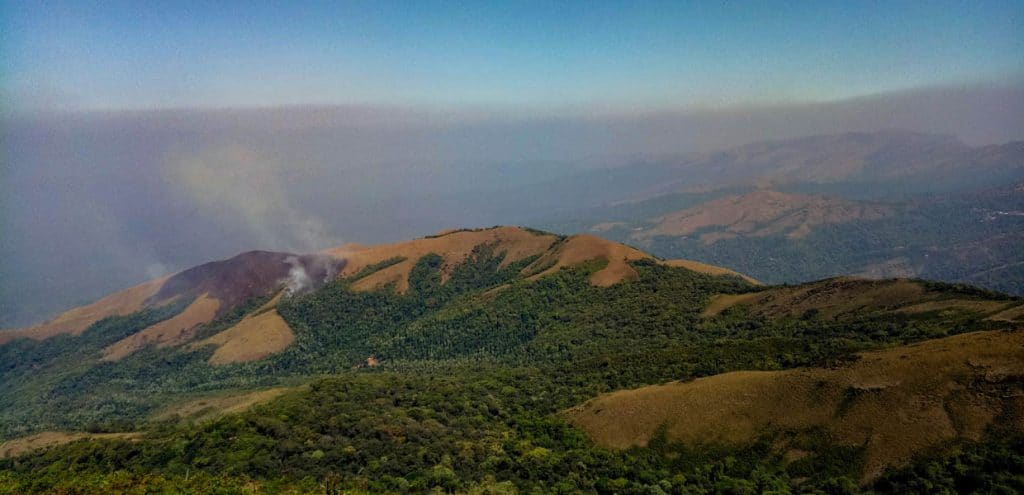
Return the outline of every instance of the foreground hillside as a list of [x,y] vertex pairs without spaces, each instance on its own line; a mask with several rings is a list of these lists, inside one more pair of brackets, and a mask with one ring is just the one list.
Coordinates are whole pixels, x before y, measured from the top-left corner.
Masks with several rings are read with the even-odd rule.
[[[946,464],[971,451],[966,466],[984,486],[1022,487],[1011,466],[988,467],[993,458],[1023,458],[1013,403],[1021,392],[1019,360],[991,361],[992,348],[1016,342],[1023,317],[1022,300],[970,288],[907,280],[834,279],[801,286],[765,287],[727,269],[680,260],[664,261],[630,247],[591,236],[562,237],[529,229],[501,228],[453,231],[390,246],[345,246],[308,257],[266,253],[265,263],[252,263],[250,255],[198,267],[145,287],[146,297],[125,297],[135,305],[101,304],[70,312],[97,318],[84,328],[51,321],[44,334],[27,329],[0,347],[0,409],[0,454],[0,493],[192,491],[196,493],[331,493],[332,488],[376,492],[730,493],[900,490],[921,483],[961,483],[963,469],[935,479],[917,471],[920,462]],[[908,344],[935,345],[956,334],[1005,336],[1009,340],[961,347],[973,373],[999,369],[994,382],[967,383],[936,372],[934,383],[968,387],[950,415],[957,433],[939,445],[878,415],[860,415],[856,395],[845,406],[856,425],[894,433],[901,454],[876,463],[874,447],[831,432],[826,412],[793,426],[804,428],[791,440],[801,459],[780,448],[760,421],[735,422],[747,435],[675,435],[672,408],[631,409],[613,429],[639,434],[622,443],[607,442],[599,430],[574,426],[561,413],[605,394],[665,383],[730,380],[731,372],[762,372],[772,376],[816,376],[829,393],[860,384],[865,373],[886,375],[877,382],[915,388],[912,372],[932,365]],[[910,356],[898,366],[865,367],[875,354],[856,355],[881,347]],[[733,398],[738,406],[772,401],[771,387],[757,387]],[[759,411],[771,425],[784,425],[785,410]],[[217,301],[215,312],[189,311],[202,301]]]
[[695,444],[751,444],[766,436],[776,435],[774,446],[793,458],[808,454],[801,447],[824,435],[840,447],[863,449],[864,479],[873,480],[887,468],[909,464],[914,455],[958,440],[980,440],[994,423],[1009,430],[1024,431],[1024,398],[1019,382],[1024,376],[1024,332],[978,332],[864,354],[848,366],[777,371],[743,371],[607,394],[568,412],[571,421],[585,430],[600,445],[618,449],[647,445],[656,434],[663,434],[666,440]]

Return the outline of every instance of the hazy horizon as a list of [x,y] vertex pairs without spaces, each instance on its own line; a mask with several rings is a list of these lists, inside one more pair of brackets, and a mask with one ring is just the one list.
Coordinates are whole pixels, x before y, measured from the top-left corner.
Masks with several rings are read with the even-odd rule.
[[[747,143],[822,134],[895,130],[951,135],[974,147],[1024,139],[1024,11],[1012,2],[946,2],[936,5],[824,2],[787,6],[728,4],[529,2],[512,5],[378,2],[372,4],[146,3],[60,1],[49,3],[0,2],[0,122],[1,152],[0,327],[23,324],[151,277],[249,249],[314,250],[345,242],[381,242],[428,234],[444,228],[518,222],[535,218],[537,204],[515,202],[522,189],[591,171],[646,162],[673,162],[688,154],[732,148]],[[502,209],[486,207],[490,196],[508,197]]]
[[[526,204],[503,212],[480,207],[484,191],[502,193],[591,170],[659,160],[680,160],[685,154],[728,148],[752,142],[820,134],[898,130],[954,135],[974,147],[1024,139],[1024,89],[1012,87],[936,88],[827,103],[694,112],[664,112],[626,116],[509,117],[491,113],[440,114],[409,109],[358,107],[293,107],[262,109],[61,113],[5,118],[4,231],[9,233],[0,244],[0,275],[5,281],[3,326],[28,324],[69,305],[88,302],[111,291],[196,264],[256,248],[309,252],[347,242],[387,242],[430,234],[445,228],[515,223],[531,218]],[[19,300],[29,293],[48,308],[31,311]]]
[[1024,47],[1024,0],[849,1],[509,0],[0,0],[0,493],[262,493],[273,494],[408,493],[1024,493]]

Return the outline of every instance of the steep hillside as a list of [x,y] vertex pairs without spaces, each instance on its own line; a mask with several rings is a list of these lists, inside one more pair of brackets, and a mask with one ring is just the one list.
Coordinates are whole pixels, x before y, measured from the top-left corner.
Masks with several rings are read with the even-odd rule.
[[[134,314],[105,317],[77,334],[67,333],[42,340],[14,339],[0,347],[6,368],[0,376],[0,390],[17,399],[0,408],[12,420],[4,425],[5,431],[66,430],[99,420],[105,423],[127,415],[136,419],[166,405],[171,396],[191,393],[197,376],[209,381],[202,390],[228,390],[275,384],[281,379],[325,372],[339,372],[372,361],[416,359],[440,353],[453,358],[463,353],[523,353],[544,320],[551,324],[566,321],[554,313],[582,303],[577,299],[565,300],[571,306],[523,306],[521,299],[537,292],[551,292],[553,297],[615,297],[608,289],[642,281],[640,262],[648,273],[702,274],[700,280],[729,291],[749,286],[741,276],[725,269],[681,261],[663,262],[634,249],[591,236],[560,237],[510,226],[490,229],[462,230],[391,245],[368,247],[346,246],[312,257],[267,253],[246,253],[230,260],[203,265],[166,279]],[[492,334],[489,321],[514,312],[523,316],[515,332]],[[570,312],[580,318],[597,312],[579,306]],[[680,296],[698,302],[703,295],[686,293]],[[570,280],[583,286],[556,288]],[[439,339],[449,344],[438,348]]]
[[144,302],[146,307],[159,307],[171,301],[192,301],[181,313],[127,336],[104,349],[103,361],[117,361],[147,346],[165,347],[181,345],[192,340],[199,327],[227,314],[252,299],[267,297],[281,290],[296,292],[312,290],[323,285],[333,279],[344,262],[327,257],[258,251],[251,251],[226,260],[207,263],[165,278],[157,292]]
[[105,318],[131,314],[147,308],[161,307],[175,301],[193,301],[183,314],[146,331],[139,337],[120,343],[110,350],[110,358],[116,359],[148,344],[167,345],[184,342],[196,326],[222,316],[252,298],[266,296],[284,287],[289,287],[293,290],[306,290],[321,286],[335,276],[343,262],[322,256],[309,256],[261,251],[250,251],[226,260],[207,263],[118,292],[87,306],[68,310],[56,318],[40,325],[18,330],[0,331],[0,344],[18,338],[44,339],[63,334],[77,335],[93,324]]
[[681,268],[701,273],[712,275],[724,275],[737,276],[754,285],[760,285],[760,282],[748,276],[729,269],[690,260],[677,259],[665,260],[664,265]]
[[[409,290],[409,276],[414,266],[426,255],[441,255],[440,280],[444,285],[453,270],[484,246],[501,260],[498,270],[527,259],[532,262],[521,268],[521,276],[535,280],[564,268],[592,261],[604,261],[609,264],[590,278],[595,285],[606,286],[625,280],[635,280],[637,275],[627,262],[653,257],[635,249],[592,236],[584,235],[561,239],[555,235],[513,227],[454,230],[412,241],[376,246],[347,245],[327,250],[317,255],[300,255],[259,251],[247,252],[230,259],[208,263],[119,292],[88,306],[72,309],[50,322],[26,329],[0,332],[0,343],[24,337],[42,339],[61,334],[77,335],[94,323],[108,317],[126,315],[148,308],[158,308],[175,301],[191,301],[180,313],[117,341],[104,350],[103,360],[117,361],[149,345],[159,347],[178,346],[192,341],[200,327],[226,315],[253,299],[269,297],[283,291],[289,294],[316,289],[337,278],[358,278],[351,286],[353,290],[368,291],[392,289],[401,294]],[[201,341],[221,348],[212,359],[218,362],[249,361],[280,350],[291,342],[288,326],[276,318],[276,309],[266,306],[267,313],[245,318],[234,327]],[[697,269],[710,273],[739,275],[727,270],[710,267]],[[686,266],[686,260],[678,260],[676,266]]]
[[45,432],[25,437],[0,443],[0,458],[15,457],[38,450],[50,448],[85,439],[130,439],[138,435],[130,433],[78,433],[56,432]]
[[[1019,326],[1021,300],[975,289],[920,281],[835,279],[797,286],[763,286],[729,269],[683,260],[664,261],[637,249],[589,235],[562,237],[528,229],[498,228],[454,231],[391,245],[364,247],[349,245],[310,257],[260,254],[198,267],[168,292],[159,289],[136,312],[103,318],[79,332],[0,343],[0,434],[16,450],[0,463],[0,493],[104,493],[121,486],[176,492],[320,493],[325,485],[370,493],[483,492],[689,493],[729,485],[815,492],[843,485],[856,492],[873,451],[849,446],[844,437],[794,437],[787,450],[756,442],[701,449],[667,439],[650,441],[642,448],[620,452],[594,443],[558,413],[604,394],[675,381],[712,380],[731,372],[796,373],[826,367],[822,380],[869,359],[855,354],[977,331]],[[952,444],[987,452],[966,462],[977,463],[1015,452],[1012,438],[983,429],[995,405],[980,401],[952,402],[951,417],[970,419]],[[885,383],[913,384],[907,367],[885,366]],[[901,445],[932,441],[908,429]],[[790,450],[811,452],[802,463],[783,459]]]
[[583,428],[598,444],[618,449],[645,445],[661,430],[669,440],[696,446],[720,444],[750,444],[772,435],[774,446],[795,457],[812,454],[799,448],[815,436],[824,435],[837,445],[863,449],[863,480],[873,480],[887,468],[907,465],[915,455],[964,440],[979,441],[994,422],[1009,430],[1024,433],[1024,332],[979,332],[864,354],[847,367],[728,373],[695,380],[622,391],[602,396],[564,413],[572,423]]
[[555,273],[564,268],[595,260],[603,260],[608,264],[596,271],[589,279],[593,285],[605,287],[624,281],[635,280],[639,277],[637,273],[628,262],[644,259],[653,259],[650,255],[625,245],[614,243],[590,235],[577,235],[569,238],[522,270],[531,274],[531,280]]
[[276,308],[277,304],[285,294],[283,290],[267,303],[252,313],[246,315],[237,324],[210,337],[192,343],[189,348],[196,349],[211,345],[217,348],[208,361],[211,364],[227,364],[254,361],[284,350],[294,341],[294,333],[281,317]]
[[292,291],[310,290],[323,285],[334,278],[342,264],[327,257],[262,251],[250,251],[226,260],[207,263],[183,271],[169,278],[155,297],[158,301],[177,297],[194,298],[204,294],[220,303],[217,316],[225,314],[232,309],[254,297],[263,297],[283,285]]
[[393,284],[399,293],[407,291],[410,272],[420,258],[433,252],[443,257],[442,280],[446,279],[453,267],[464,262],[474,249],[482,245],[491,245],[497,252],[504,253],[503,266],[543,253],[557,240],[556,236],[513,227],[499,227],[491,229],[459,230],[444,232],[434,236],[396,244],[366,247],[355,245],[344,246],[328,250],[324,253],[346,261],[340,276],[350,277],[375,267],[379,267],[352,286],[358,290],[379,289]]
[[0,331],[0,344],[19,338],[29,338],[40,340],[62,334],[78,335],[91,325],[104,318],[114,316],[122,316],[136,312],[142,309],[149,300],[158,292],[169,277],[163,277],[116,293],[103,298],[90,305],[71,309],[51,320],[42,324],[27,328],[14,330]]

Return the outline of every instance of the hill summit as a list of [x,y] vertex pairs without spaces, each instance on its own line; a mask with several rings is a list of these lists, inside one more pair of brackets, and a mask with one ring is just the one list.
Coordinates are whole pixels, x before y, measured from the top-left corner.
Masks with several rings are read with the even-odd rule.
[[[157,308],[186,300],[191,302],[178,314],[126,337],[105,349],[104,360],[118,360],[148,345],[162,347],[182,345],[191,341],[198,328],[228,314],[250,300],[316,289],[337,278],[360,277],[351,285],[354,290],[393,290],[399,293],[408,292],[410,272],[423,257],[431,254],[440,256],[441,283],[445,282],[454,268],[464,263],[475,252],[485,248],[502,256],[498,269],[526,259],[532,261],[518,271],[521,278],[535,280],[563,268],[593,261],[606,262],[607,266],[595,272],[590,279],[596,286],[608,286],[624,280],[635,280],[638,274],[627,262],[655,258],[636,249],[591,235],[561,236],[525,228],[499,226],[479,229],[453,229],[419,239],[396,243],[371,246],[348,244],[309,255],[262,251],[250,251],[225,260],[210,262],[112,294],[88,305],[68,310],[50,321],[28,328],[0,332],[0,344],[19,338],[44,339],[63,334],[78,335],[91,325],[105,318],[126,315],[148,308]],[[719,275],[739,275],[726,269],[683,260],[671,260],[668,264]]]
[[799,285],[765,286],[727,269],[684,260],[661,260],[635,248],[588,235],[564,236],[518,227],[452,230],[410,241],[376,246],[347,245],[307,255],[255,251],[195,267],[122,291],[37,327],[8,333],[0,349],[0,493],[105,493],[121,485],[165,492],[322,493],[327,485],[368,493],[494,492],[681,493],[752,490],[809,493],[904,492],[922,482],[1012,484],[1015,459],[1022,458],[1024,350],[1020,345],[1024,300],[975,288],[909,279],[871,280],[843,276]]

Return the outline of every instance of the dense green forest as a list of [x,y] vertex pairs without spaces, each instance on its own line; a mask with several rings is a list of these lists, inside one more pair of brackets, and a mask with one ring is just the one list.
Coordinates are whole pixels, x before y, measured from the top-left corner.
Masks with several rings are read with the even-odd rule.
[[[537,258],[501,266],[503,255],[483,244],[442,283],[442,257],[425,255],[411,271],[409,292],[351,290],[354,282],[397,261],[384,262],[311,293],[282,300],[277,309],[297,335],[294,343],[282,352],[252,363],[214,366],[207,363],[211,349],[149,348],[116,362],[98,362],[99,350],[116,339],[179,312],[186,302],[98,322],[82,334],[38,342],[21,340],[0,347],[0,393],[14,399],[0,404],[0,437],[9,438],[43,430],[142,431],[141,439],[78,441],[63,447],[0,461],[0,493],[333,493],[352,492],[599,493],[857,493],[859,449],[832,446],[826,437],[810,447],[817,455],[787,463],[770,448],[770,438],[750,446],[686,446],[655,438],[648,446],[618,453],[597,447],[556,413],[606,391],[741,370],[775,370],[809,365],[836,366],[860,351],[996,326],[969,312],[950,311],[898,316],[867,311],[856,318],[838,321],[810,313],[797,318],[758,318],[739,307],[709,319],[700,315],[712,295],[761,291],[737,277],[705,275],[648,261],[632,262],[640,279],[603,288],[587,281],[605,262],[589,262],[536,280],[526,281],[520,272]],[[1020,489],[1021,441],[1008,436],[949,457],[942,453],[879,480],[873,488],[883,492],[932,492],[970,486],[987,493]],[[153,419],[165,405],[199,394],[301,383],[307,386],[243,413],[197,422],[175,418]],[[266,301],[257,299],[199,330],[203,336],[228,327]],[[964,290],[936,283],[932,288],[962,295]],[[382,362],[376,367],[361,366],[370,355]]]

